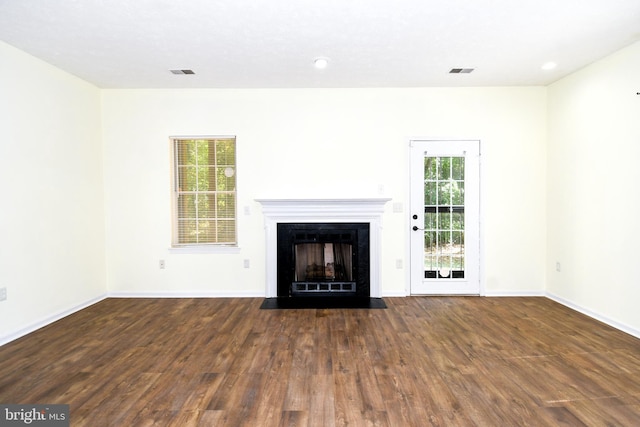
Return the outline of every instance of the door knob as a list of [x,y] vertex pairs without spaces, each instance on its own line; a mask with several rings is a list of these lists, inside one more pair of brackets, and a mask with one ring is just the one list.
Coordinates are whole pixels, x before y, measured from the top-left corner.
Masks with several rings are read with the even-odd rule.
[[425,230],[414,225],[412,228],[414,231],[421,230]]

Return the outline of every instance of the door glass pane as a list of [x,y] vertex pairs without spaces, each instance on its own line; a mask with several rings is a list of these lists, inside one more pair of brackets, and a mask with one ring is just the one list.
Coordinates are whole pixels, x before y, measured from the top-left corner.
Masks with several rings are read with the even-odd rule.
[[425,211],[425,220],[424,229],[427,230],[433,230],[437,229],[436,221],[437,217],[435,210],[431,211]]
[[455,270],[464,270],[464,233],[460,231],[452,231],[452,241],[451,252],[453,257],[452,264],[452,268]]
[[424,162],[424,172],[425,180],[435,180],[436,178],[436,164],[433,157],[425,157]]
[[425,271],[436,271],[437,267],[437,256],[436,231],[426,231],[425,234],[424,244],[425,256]]
[[425,205],[434,206],[437,204],[437,194],[436,190],[437,186],[437,182],[433,181],[425,181]]
[[453,187],[452,192],[452,204],[455,205],[464,205],[464,182],[462,181],[453,181],[452,184]]
[[440,230],[449,230],[451,225],[451,213],[447,212],[440,212],[438,216],[438,222],[437,222],[439,231]]
[[451,158],[447,157],[436,157],[435,160],[437,170],[436,171],[437,180],[444,181],[448,180],[451,176],[451,170],[450,166],[451,162],[450,163]]
[[424,180],[425,204],[424,210],[425,220],[424,258],[425,278],[448,280],[454,278],[463,279],[465,266],[464,235],[465,235],[464,210],[464,157],[425,157]]
[[452,214],[452,230],[456,230],[463,231],[464,229],[464,214],[459,212],[456,212]]
[[464,158],[462,157],[455,157],[453,158],[452,159],[452,179],[457,180],[464,180]]
[[437,183],[438,193],[438,206],[447,206],[451,204],[452,187],[452,183],[449,181],[440,181]]

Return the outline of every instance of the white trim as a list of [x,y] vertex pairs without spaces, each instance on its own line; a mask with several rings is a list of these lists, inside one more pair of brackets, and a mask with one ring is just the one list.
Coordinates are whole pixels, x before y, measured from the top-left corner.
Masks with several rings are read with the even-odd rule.
[[277,223],[302,223],[355,222],[370,223],[370,297],[379,298],[381,294],[381,260],[382,256],[381,243],[382,217],[384,213],[384,206],[391,198],[377,197],[379,198],[330,198],[322,199],[318,198],[302,199],[268,198],[254,199],[261,204],[265,220],[266,246],[266,296],[270,298],[277,296]]
[[378,197],[376,198],[311,198],[307,199],[273,198],[257,198],[256,201],[262,204],[262,211],[265,217],[281,218],[287,222],[297,222],[301,217],[303,221],[322,221],[337,222],[344,221],[346,217],[351,221],[355,218],[370,217],[377,218],[384,213],[384,205],[392,198]]
[[405,240],[404,274],[405,284],[405,292],[407,296],[411,296],[411,281],[412,277],[411,264],[412,260],[411,255],[412,251],[411,228],[411,223],[412,207],[411,200],[412,190],[411,186],[412,180],[411,165],[412,149],[413,140],[419,139],[421,138],[409,138],[403,142],[407,143],[405,171],[406,184],[405,191],[405,214],[403,223]]
[[640,339],[640,330],[634,328],[609,318],[593,311],[571,302],[563,298],[546,291],[545,296],[550,299],[569,308],[579,312],[585,315],[608,325],[616,329]]
[[174,254],[237,254],[241,252],[241,249],[237,246],[221,246],[206,244],[207,245],[192,245],[169,247],[168,252]]
[[177,139],[226,139],[237,138],[237,135],[231,134],[226,135],[222,134],[221,135],[213,134],[203,134],[201,135],[177,135],[169,136],[170,140]]
[[99,296],[65,310],[60,311],[50,316],[45,317],[23,328],[4,336],[0,337],[0,347],[10,342],[20,338],[59,320],[108,298],[108,295],[104,294]]
[[405,292],[400,291],[397,291],[393,292],[383,292],[381,296],[381,297],[385,298],[386,297],[392,298],[399,297],[405,297],[410,296]]
[[546,297],[545,291],[533,290],[531,291],[488,291],[482,296],[489,297]]
[[225,292],[203,291],[159,291],[139,292],[117,291],[115,292],[110,292],[108,296],[110,298],[264,298],[266,294],[258,292]]
[[473,163],[466,163],[465,170],[470,171],[475,178],[470,186],[466,179],[465,206],[470,207],[472,212],[477,212],[477,221],[467,221],[469,217],[465,220],[465,234],[472,236],[477,236],[478,247],[466,246],[466,259],[476,260],[477,268],[465,270],[470,274],[465,273],[465,278],[457,280],[451,279],[445,281],[428,279],[424,279],[423,256],[423,242],[412,232],[408,230],[409,261],[409,268],[408,295],[475,295],[482,296],[486,295],[484,276],[484,254],[482,206],[481,196],[482,188],[482,166],[481,162],[482,148],[482,143],[480,139],[463,139],[457,140],[451,139],[413,138],[408,141],[408,171],[409,209],[410,217],[417,214],[417,221],[410,218],[407,230],[416,225],[424,224],[423,210],[424,202],[424,171],[423,160],[428,151],[430,156],[459,156],[463,154],[466,159],[474,159]]

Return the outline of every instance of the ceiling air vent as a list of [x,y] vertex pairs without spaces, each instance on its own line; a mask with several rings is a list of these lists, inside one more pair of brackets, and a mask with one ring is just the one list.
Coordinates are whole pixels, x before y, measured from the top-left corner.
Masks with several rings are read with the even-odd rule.
[[475,70],[472,68],[454,68],[449,71],[450,74],[467,74],[472,72]]
[[179,69],[177,70],[171,70],[169,71],[173,74],[180,75],[192,75],[196,73],[192,70],[188,69]]

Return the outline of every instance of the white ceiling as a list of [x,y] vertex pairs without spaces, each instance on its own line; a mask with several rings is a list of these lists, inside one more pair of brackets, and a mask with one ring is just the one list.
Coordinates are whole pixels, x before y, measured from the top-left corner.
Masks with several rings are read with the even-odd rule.
[[[320,87],[384,87],[545,85],[640,39],[640,0],[184,0],[0,0],[0,40],[103,88],[175,88],[179,87],[248,88]],[[325,70],[315,70],[311,64],[315,57],[327,57],[331,61]],[[559,65],[554,71],[541,71],[541,64],[553,60]],[[475,68],[471,74],[448,74],[450,68]],[[173,75],[170,69],[193,69],[196,75]]]

